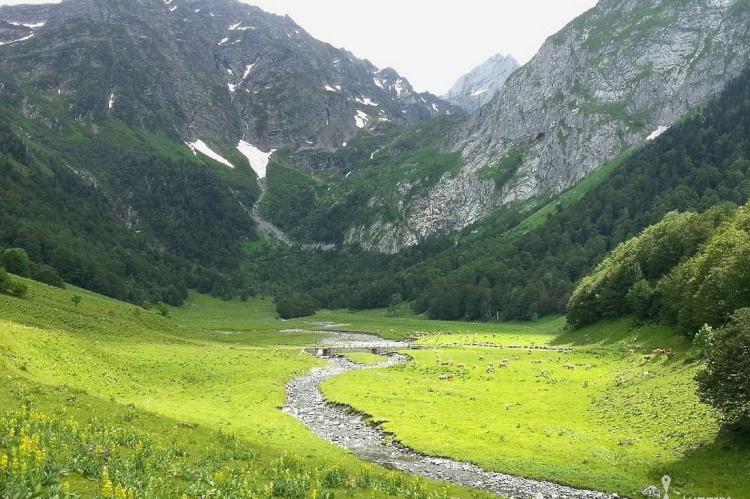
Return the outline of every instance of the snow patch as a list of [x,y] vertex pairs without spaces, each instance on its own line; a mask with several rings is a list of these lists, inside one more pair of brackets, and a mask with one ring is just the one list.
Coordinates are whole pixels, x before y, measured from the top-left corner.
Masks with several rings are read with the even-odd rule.
[[255,65],[255,63],[254,63],[246,66],[246,69],[243,75],[242,80],[244,81],[248,76]]
[[472,97],[476,97],[485,93],[489,91],[488,87],[483,89],[481,89],[473,91],[471,94]]
[[369,117],[367,114],[360,110],[358,110],[356,116],[354,117],[357,128],[363,128],[367,125],[369,121]]
[[378,104],[368,97],[362,97],[353,99],[357,102],[363,105],[372,106],[377,108]]
[[403,80],[399,78],[394,85],[394,88],[399,99],[404,91],[403,83]]
[[376,86],[382,89],[384,88],[384,85],[382,81],[377,78],[373,78],[373,81]]
[[197,156],[197,151],[208,157],[212,159],[233,169],[236,167],[227,160],[217,153],[212,150],[206,143],[199,139],[195,140],[197,141],[191,143],[185,142],[185,143],[191,150],[193,154]]
[[228,89],[230,93],[234,93],[236,90],[238,86],[238,85],[230,83],[228,83]]
[[651,141],[657,138],[670,128],[667,126],[660,126],[650,134],[646,139],[647,141]]
[[33,23],[28,23],[12,21],[6,21],[10,24],[14,26],[21,26],[26,27],[32,29],[34,29],[42,27],[46,24],[45,22]]
[[228,39],[230,38],[226,37],[219,42],[218,43],[219,47],[220,46],[224,44],[230,40]]
[[440,111],[438,107],[434,102],[432,105],[432,109],[437,113],[441,112]]
[[337,92],[337,89],[331,86],[326,84],[324,88],[326,91],[333,92]]
[[111,110],[112,110],[115,102],[115,94],[113,93],[111,93],[109,97],[108,104],[108,109]]
[[33,37],[34,35],[33,33],[24,37],[6,42],[0,42],[0,46],[7,45],[20,42],[25,41]]
[[265,178],[266,176],[267,168],[271,155],[277,151],[273,148],[270,152],[266,153],[257,148],[251,144],[243,140],[238,143],[237,148],[241,154],[242,154],[247,158],[250,165],[257,175],[259,179]]
[[228,29],[231,31],[239,31],[254,30],[255,28],[256,27],[248,26],[242,26],[242,22],[240,21],[230,25]]

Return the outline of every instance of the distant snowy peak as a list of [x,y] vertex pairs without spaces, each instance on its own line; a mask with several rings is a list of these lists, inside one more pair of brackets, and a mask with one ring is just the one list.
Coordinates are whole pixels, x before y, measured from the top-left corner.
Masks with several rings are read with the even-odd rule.
[[468,73],[460,78],[443,98],[449,102],[462,108],[470,113],[475,111],[491,100],[494,96],[504,85],[506,81],[515,70],[519,68],[518,62],[511,56],[505,56],[501,54],[497,54],[478,66]]

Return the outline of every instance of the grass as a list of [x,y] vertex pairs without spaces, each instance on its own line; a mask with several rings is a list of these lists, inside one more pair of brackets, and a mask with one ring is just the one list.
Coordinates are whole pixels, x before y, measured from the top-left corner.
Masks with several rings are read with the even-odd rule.
[[[383,312],[320,311],[313,317],[282,321],[275,318],[271,300],[223,301],[192,293],[185,307],[169,309],[169,317],[73,288],[61,290],[30,282],[25,300],[0,295],[0,496],[4,497],[45,484],[48,494],[123,497],[225,496],[296,497],[342,495],[356,497],[482,497],[465,489],[438,485],[362,463],[348,452],[319,440],[296,420],[280,411],[286,381],[320,363],[299,349],[318,340],[316,333],[278,331],[329,328],[378,333],[391,339],[411,337],[428,349],[409,351],[412,361],[400,367],[353,372],[331,380],[322,387],[327,397],[372,415],[405,444],[427,453],[470,461],[499,471],[635,496],[666,473],[673,477],[673,490],[685,495],[747,497],[750,493],[747,441],[720,432],[714,412],[696,399],[693,375],[700,368],[691,345],[667,328],[636,326],[626,320],[599,324],[579,331],[564,331],[562,318],[551,317],[533,323],[491,324],[427,321],[402,307],[394,318]],[[647,362],[643,358],[656,348],[672,348],[672,355]],[[370,366],[380,359],[368,354],[350,354],[350,360]],[[83,298],[78,306],[70,299],[75,293]]]
[[[227,497],[307,497],[314,492],[321,498],[337,492],[356,497],[388,496],[442,497],[445,487],[365,464],[346,451],[318,439],[298,421],[279,410],[284,401],[286,381],[321,363],[301,351],[299,345],[315,343],[316,335],[278,333],[289,325],[273,317],[270,300],[224,302],[193,294],[184,309],[171,309],[169,317],[70,287],[64,291],[28,281],[29,293],[23,300],[0,295],[0,425],[0,497],[45,486],[49,496],[69,488],[71,494],[106,497],[106,482],[127,496],[129,490],[138,497],[222,496]],[[450,486],[445,492],[457,497],[473,497],[473,492]],[[83,298],[78,306],[70,299],[75,293]],[[149,455],[140,455],[145,445]]]
[[[627,320],[599,324],[577,332],[555,332],[549,327],[506,327],[506,332],[426,335],[419,340],[434,349],[410,352],[412,363],[384,370],[357,371],[332,379],[322,387],[325,395],[334,401],[350,405],[383,423],[384,429],[409,446],[426,453],[470,461],[490,469],[583,487],[609,491],[635,497],[648,485],[659,484],[662,474],[671,474],[674,492],[696,496],[750,497],[750,443],[720,433],[715,413],[696,398],[693,377],[699,368],[690,344],[667,328],[634,326]],[[674,350],[670,358],[663,356],[648,362],[643,359],[655,348]],[[447,375],[453,380],[440,380]]]
[[377,309],[354,312],[343,310],[321,310],[312,317],[289,321],[290,327],[299,327],[321,329],[312,325],[313,322],[334,324],[333,329],[377,334],[385,339],[401,339],[419,336],[447,335],[452,338],[462,335],[502,335],[515,331],[536,331],[553,332],[558,331],[564,323],[564,317],[548,317],[532,323],[476,323],[451,321],[426,320],[421,316],[415,315],[406,304],[399,308],[396,318],[388,316],[384,310]]

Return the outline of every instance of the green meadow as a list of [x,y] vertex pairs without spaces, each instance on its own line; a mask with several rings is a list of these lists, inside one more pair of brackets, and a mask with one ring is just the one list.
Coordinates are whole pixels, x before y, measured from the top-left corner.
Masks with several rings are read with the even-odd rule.
[[[487,469],[636,497],[649,485],[658,485],[663,475],[670,474],[675,492],[690,496],[750,497],[750,445],[720,432],[716,414],[697,399],[693,378],[699,367],[691,344],[667,328],[635,325],[629,320],[603,323],[572,333],[552,330],[553,320],[538,325],[504,326],[494,333],[465,333],[423,335],[418,341],[430,349],[406,351],[413,361],[390,369],[357,371],[330,380],[322,386],[326,397],[366,413],[406,445],[424,453],[473,462]],[[650,357],[654,349],[671,350],[670,354]]]
[[[426,321],[402,307],[394,318],[383,312],[321,311],[313,317],[284,321],[276,319],[272,300],[223,301],[192,293],[184,307],[150,311],[71,287],[63,290],[28,281],[29,293],[23,300],[0,294],[0,488],[1,497],[110,497],[117,498],[142,497],[486,497],[478,492],[419,479],[364,463],[346,451],[322,441],[282,410],[287,381],[323,363],[301,351],[319,341],[321,328],[376,333],[388,338],[414,338],[424,349],[405,352],[413,359],[403,366],[352,372],[328,381],[323,388],[328,398],[365,412],[406,445],[426,453],[470,461],[492,470],[633,496],[669,473],[676,491],[688,495],[750,496],[749,446],[720,432],[715,414],[695,397],[693,377],[699,366],[692,346],[667,328],[635,326],[626,320],[598,324],[576,332],[565,332],[563,319],[555,316],[532,323],[488,324]],[[371,367],[382,359],[368,353],[350,353],[348,359]],[[645,360],[655,348],[672,350],[671,355]]]
[[[463,489],[433,483],[365,464],[346,451],[318,439],[299,422],[281,411],[287,381],[322,363],[301,351],[300,346],[314,344],[320,335],[278,332],[289,325],[274,318],[271,301],[227,302],[192,294],[186,307],[168,310],[169,317],[73,288],[62,290],[28,281],[29,293],[23,300],[0,294],[0,451],[0,497],[28,497],[40,491],[44,497],[212,497],[331,497],[338,495],[361,497],[476,497],[482,495]],[[74,295],[82,297],[78,306],[71,300]]]

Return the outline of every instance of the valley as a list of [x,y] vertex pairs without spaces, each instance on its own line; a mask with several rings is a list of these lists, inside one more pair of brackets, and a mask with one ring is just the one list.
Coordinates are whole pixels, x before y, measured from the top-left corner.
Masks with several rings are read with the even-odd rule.
[[[487,324],[425,321],[402,309],[391,319],[382,311],[358,314],[342,311],[322,312],[311,318],[279,321],[269,301],[260,299],[226,302],[193,293],[184,307],[167,310],[168,317],[76,289],[61,290],[30,282],[27,298],[0,297],[3,332],[0,343],[2,423],[24,429],[0,440],[0,453],[16,463],[25,456],[18,446],[20,436],[36,437],[44,456],[13,472],[5,490],[21,490],[38,480],[42,469],[55,470],[47,484],[87,496],[106,496],[100,477],[106,467],[110,482],[140,497],[170,497],[214,490],[236,497],[305,497],[307,493],[355,495],[375,493],[401,497],[477,497],[477,493],[432,481],[448,480],[514,497],[535,497],[538,492],[566,497],[603,497],[488,473],[478,469],[631,496],[670,473],[675,489],[687,495],[714,493],[742,497],[748,490],[746,462],[750,447],[720,434],[715,413],[692,395],[692,376],[697,367],[693,346],[669,329],[633,325],[630,320],[606,322],[575,332],[562,332],[560,318],[535,323]],[[332,359],[333,371],[313,379],[322,384],[324,397],[369,415],[340,437],[333,437],[346,413],[334,417],[292,396],[308,372],[324,369],[325,363],[301,349],[318,344],[327,347],[352,345],[385,346],[406,356],[395,362],[365,353],[348,353],[349,361]],[[373,432],[365,422],[370,417],[389,435],[384,444],[401,453],[402,444],[432,458],[422,467],[416,454],[395,468],[429,478],[425,482],[363,464],[355,456],[391,466],[397,454],[381,457],[356,431]],[[343,329],[381,334],[385,339],[328,332]],[[644,361],[655,348],[670,349],[669,356]],[[151,473],[166,473],[171,478],[154,484]],[[286,486],[275,482],[278,472],[291,481]],[[480,468],[455,464],[443,457],[472,463]],[[397,342],[410,337],[419,350]],[[312,432],[285,412],[312,426]],[[136,460],[143,445],[150,451]]]
[[[351,11],[321,0],[300,2],[232,0],[41,0],[26,5],[0,0],[0,499],[332,499],[336,498],[483,499],[750,498],[750,0],[588,0],[544,3],[543,20],[534,2],[464,2],[449,7],[366,2]],[[438,85],[451,65],[484,62]],[[313,34],[349,37],[347,49],[316,38]]]

